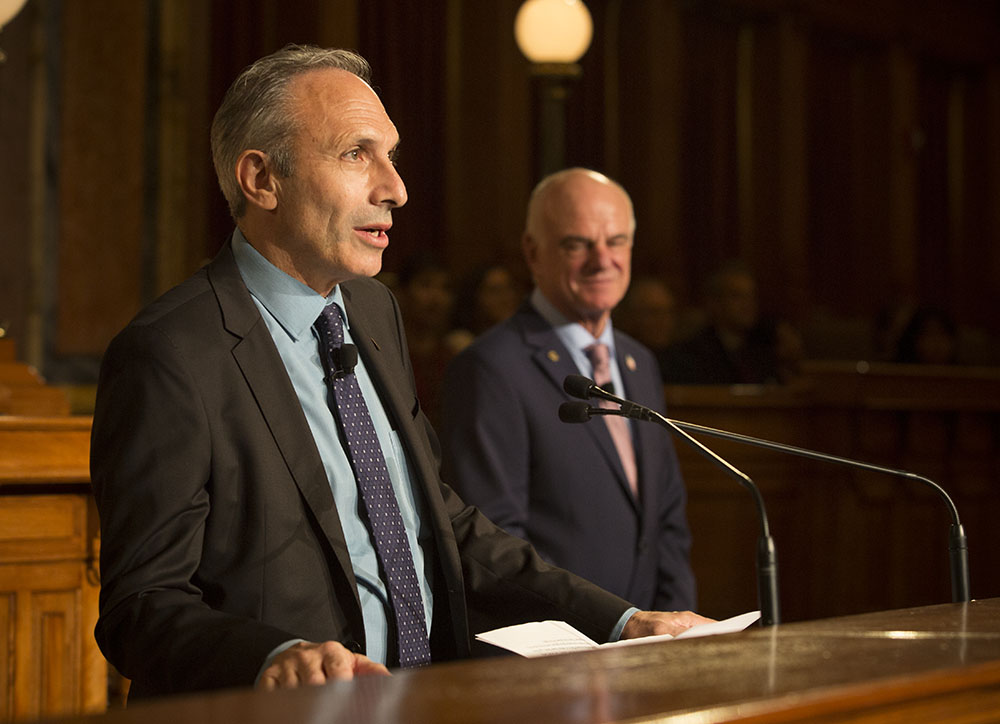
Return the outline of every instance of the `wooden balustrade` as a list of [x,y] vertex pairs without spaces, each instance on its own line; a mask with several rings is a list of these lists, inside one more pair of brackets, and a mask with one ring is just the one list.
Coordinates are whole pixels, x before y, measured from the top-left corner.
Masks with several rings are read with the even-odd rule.
[[[968,537],[973,598],[1000,595],[1000,494],[1000,374],[999,370],[829,363],[811,363],[799,384],[788,388],[667,387],[668,409],[671,417],[924,475],[944,487],[954,500]],[[763,492],[778,553],[783,619],[799,620],[951,601],[948,552],[949,517],[941,498],[929,488],[912,481],[703,437],[702,441],[752,477]],[[676,441],[689,492],[689,514],[694,538],[693,561],[700,588],[700,609],[711,615],[725,615],[756,606],[755,549],[758,532],[755,511],[747,492],[682,441]]]
[[34,368],[16,361],[16,351],[14,339],[9,338],[0,338],[0,414],[15,415],[35,415],[52,416],[69,414],[70,410],[68,397],[64,391],[47,385]]

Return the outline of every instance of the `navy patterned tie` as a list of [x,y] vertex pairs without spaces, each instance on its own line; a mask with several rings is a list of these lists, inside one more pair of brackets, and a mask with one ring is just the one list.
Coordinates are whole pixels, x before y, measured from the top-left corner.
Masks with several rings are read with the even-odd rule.
[[347,450],[355,475],[369,523],[377,555],[385,577],[396,622],[400,666],[406,668],[427,665],[431,660],[423,603],[411,551],[395,494],[389,476],[382,450],[352,365],[350,370],[345,370],[340,362],[344,338],[342,321],[337,304],[328,304],[314,323],[320,338],[320,352],[327,375],[326,380],[334,394],[336,414],[347,445]]

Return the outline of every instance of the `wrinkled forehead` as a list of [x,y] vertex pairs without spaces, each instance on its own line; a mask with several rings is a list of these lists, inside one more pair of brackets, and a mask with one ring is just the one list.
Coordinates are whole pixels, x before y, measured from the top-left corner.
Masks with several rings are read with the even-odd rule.
[[348,71],[335,68],[319,68],[304,72],[295,78],[290,85],[291,99],[291,111],[302,120],[322,125],[338,125],[349,124],[366,125],[395,137],[396,130],[376,93],[364,80]]

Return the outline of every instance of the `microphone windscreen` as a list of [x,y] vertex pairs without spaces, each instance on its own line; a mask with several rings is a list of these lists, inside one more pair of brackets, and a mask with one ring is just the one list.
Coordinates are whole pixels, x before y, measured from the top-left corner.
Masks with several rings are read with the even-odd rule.
[[585,402],[566,402],[561,404],[558,411],[560,420],[567,423],[580,423],[587,422],[591,417],[589,405]]
[[593,380],[578,374],[573,374],[565,376],[563,387],[565,392],[571,396],[585,400],[591,398],[591,390],[595,384]]

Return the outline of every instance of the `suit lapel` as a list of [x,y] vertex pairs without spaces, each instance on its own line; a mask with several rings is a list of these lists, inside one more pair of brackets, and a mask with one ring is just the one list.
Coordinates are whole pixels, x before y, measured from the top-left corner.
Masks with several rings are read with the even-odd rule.
[[[435,598],[435,621],[448,610],[455,639],[449,646],[458,651],[467,651],[468,637],[462,568],[453,527],[443,496],[440,482],[436,440],[431,432],[429,441],[420,428],[425,418],[417,416],[415,391],[407,382],[407,363],[399,312],[396,308],[395,325],[388,314],[371,315],[370,309],[384,310],[388,294],[382,289],[380,298],[373,298],[365,292],[372,287],[344,283],[341,287],[350,324],[351,334],[393,426],[404,445],[412,481],[422,495],[422,521],[427,524],[434,537],[434,550],[425,549],[425,556],[434,556],[448,594],[447,605]],[[436,634],[432,630],[432,646]]]
[[[237,338],[232,350],[233,357],[240,368],[293,479],[307,505],[312,512],[331,545],[340,567],[354,594],[358,624],[361,611],[356,582],[345,538],[324,467],[307,422],[269,331],[243,282],[228,244],[208,269],[209,277],[218,299],[227,331]],[[363,633],[363,625],[354,629]]]
[[[651,507],[647,503],[653,499],[654,491],[650,489],[660,484],[654,477],[654,472],[651,468],[653,464],[651,457],[643,454],[645,450],[655,449],[655,446],[667,444],[667,440],[657,439],[658,435],[667,434],[651,424],[640,422],[631,422],[634,439],[640,498],[643,502],[643,507],[647,509]],[[632,346],[621,335],[615,333],[616,359],[624,386],[621,396],[639,403],[644,404],[650,401],[647,380],[652,371],[639,368],[637,358],[633,353]],[[652,405],[653,409],[658,409],[660,405]]]
[[351,334],[393,426],[405,446],[408,460],[413,469],[412,479],[423,493],[427,513],[432,516],[436,528],[451,531],[451,524],[444,511],[439,489],[437,491],[438,471],[437,462],[429,456],[426,445],[422,444],[415,424],[416,398],[413,389],[405,385],[406,375],[401,369],[404,362],[404,353],[400,341],[401,330],[394,326],[382,323],[390,317],[386,315],[374,316],[368,313],[368,307],[375,304],[366,304],[356,297],[350,283],[341,286],[351,328]]
[[[523,320],[524,337],[527,345],[532,349],[531,355],[535,363],[552,383],[561,391],[565,377],[572,374],[579,374],[579,369],[553,329],[532,307],[525,305],[520,312]],[[632,493],[618,454],[606,424],[602,418],[596,418],[583,425],[592,442],[605,458],[617,481],[634,505],[638,504]]]

